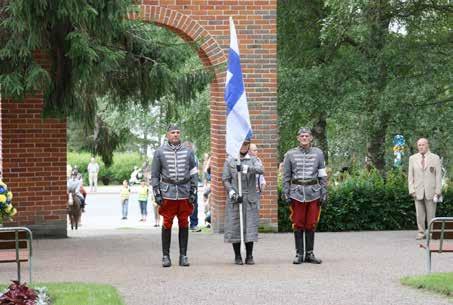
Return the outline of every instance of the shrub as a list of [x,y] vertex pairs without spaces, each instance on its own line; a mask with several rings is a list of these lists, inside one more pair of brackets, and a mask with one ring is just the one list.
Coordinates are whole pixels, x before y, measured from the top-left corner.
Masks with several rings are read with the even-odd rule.
[[[143,159],[141,155],[137,153],[115,153],[113,157],[113,163],[111,167],[107,168],[99,157],[95,158],[100,167],[100,170],[98,176],[98,180],[104,184],[121,184],[123,180],[129,180],[131,173],[135,165],[139,167],[143,164]],[[85,152],[78,153],[74,152],[68,152],[67,163],[72,166],[76,165],[83,176],[84,182],[87,186],[88,182],[88,178],[87,167],[92,155]]]
[[[403,172],[394,170],[388,173],[385,179],[375,171],[362,171],[346,177],[338,185],[329,185],[329,197],[327,207],[323,209],[317,231],[345,231],[368,230],[409,230],[416,229],[416,221],[414,201],[408,194],[407,185],[407,177]],[[451,188],[443,192],[444,202],[438,205],[436,216],[453,216],[453,192]],[[287,232],[292,230],[287,206],[280,198],[279,203],[279,231]]]

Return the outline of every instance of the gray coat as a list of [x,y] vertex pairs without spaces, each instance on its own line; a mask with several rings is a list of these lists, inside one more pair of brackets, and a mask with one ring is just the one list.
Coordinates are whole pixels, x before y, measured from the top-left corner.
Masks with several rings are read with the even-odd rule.
[[171,145],[166,143],[155,151],[151,168],[151,175],[152,173],[151,184],[155,195],[160,194],[166,199],[174,200],[185,199],[189,199],[190,193],[197,194],[198,171],[194,154],[192,150],[180,144],[178,145]]
[[[313,147],[306,149],[299,147],[287,151],[284,160],[283,191],[286,198],[294,199],[300,202],[309,202],[320,198],[322,194],[327,194],[327,175],[325,165],[324,154],[319,148]],[[295,180],[304,181],[314,180],[316,183],[312,185],[299,185],[291,182]]]
[[[256,188],[256,174],[264,174],[263,166],[260,160],[255,157],[251,157],[248,155],[241,160],[241,165],[247,165],[248,169],[246,174],[241,173],[243,204],[244,236],[245,242],[256,242],[258,238],[259,212],[259,197]],[[227,194],[227,201],[225,211],[225,231],[224,238],[225,242],[234,243],[240,242],[240,227],[239,204],[232,202],[228,195],[232,190],[238,194],[238,173],[236,167],[236,159],[230,157],[225,161],[222,178]]]

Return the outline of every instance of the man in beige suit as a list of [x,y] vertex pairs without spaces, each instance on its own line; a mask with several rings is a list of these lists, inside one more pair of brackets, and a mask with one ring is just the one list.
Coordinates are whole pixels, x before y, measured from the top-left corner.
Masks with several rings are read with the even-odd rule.
[[435,216],[437,200],[441,194],[441,164],[439,156],[430,152],[428,140],[424,138],[420,138],[417,142],[418,153],[412,155],[409,159],[408,182],[409,194],[414,198],[415,202],[418,230],[417,239],[423,239],[425,236],[425,219],[429,223]]

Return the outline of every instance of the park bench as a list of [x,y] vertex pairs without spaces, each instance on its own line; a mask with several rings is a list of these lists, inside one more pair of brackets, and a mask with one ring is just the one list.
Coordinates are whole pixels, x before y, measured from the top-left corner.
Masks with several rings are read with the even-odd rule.
[[431,273],[431,257],[432,253],[453,253],[453,217],[437,217],[433,218],[429,224],[426,236],[426,244],[420,244],[420,247],[424,248],[426,252],[426,269],[427,273]]
[[18,281],[21,282],[21,262],[28,262],[29,268],[29,282],[32,283],[32,234],[31,230],[25,227],[7,227],[3,228],[0,228],[0,263],[17,263],[17,273]]

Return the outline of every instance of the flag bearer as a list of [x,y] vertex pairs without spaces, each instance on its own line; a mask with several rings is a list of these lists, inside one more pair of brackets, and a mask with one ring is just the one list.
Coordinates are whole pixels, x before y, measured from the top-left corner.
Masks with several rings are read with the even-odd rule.
[[[260,160],[255,157],[248,154],[250,145],[250,139],[246,139],[243,143],[240,149],[240,166],[237,162],[237,158],[230,157],[225,161],[222,178],[228,197],[225,212],[225,231],[224,238],[225,242],[232,243],[235,255],[235,264],[239,265],[243,265],[240,249],[241,247],[239,205],[242,201],[244,239],[246,250],[246,255],[245,264],[254,265],[253,252],[253,243],[258,241],[259,211],[259,197],[256,191],[256,174],[263,174],[263,166]],[[241,171],[242,191],[242,196],[240,196],[238,188],[238,171]]]

